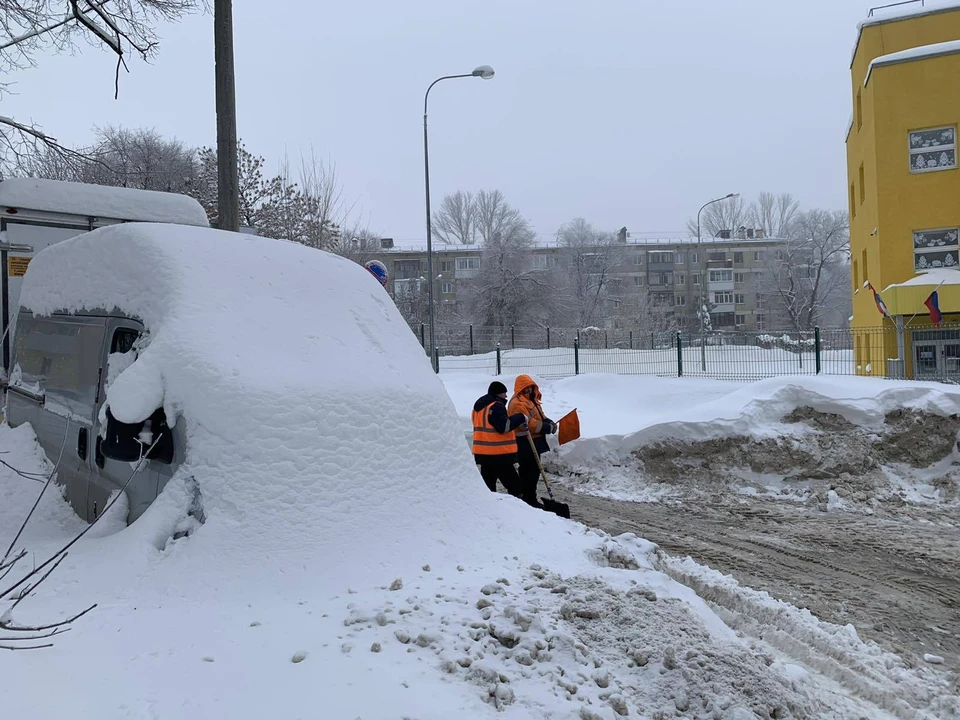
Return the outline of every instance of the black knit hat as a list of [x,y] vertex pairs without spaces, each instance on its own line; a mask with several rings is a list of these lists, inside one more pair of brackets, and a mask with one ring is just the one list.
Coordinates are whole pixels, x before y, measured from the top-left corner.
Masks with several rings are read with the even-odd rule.
[[488,394],[495,395],[506,394],[508,391],[506,386],[502,383],[498,381],[493,381],[489,386],[488,390]]

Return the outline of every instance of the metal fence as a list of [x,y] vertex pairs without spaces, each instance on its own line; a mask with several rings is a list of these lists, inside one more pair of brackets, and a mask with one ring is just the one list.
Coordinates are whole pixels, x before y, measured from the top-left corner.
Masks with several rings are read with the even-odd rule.
[[[460,325],[436,327],[438,344],[435,353],[440,372],[470,372],[494,375],[530,372],[549,379],[588,373],[637,374],[741,380],[752,380],[785,375],[855,375],[960,382],[960,326],[906,328],[900,337],[895,327],[823,329],[804,331],[781,331],[645,332],[609,329],[533,328],[499,328]],[[423,344],[429,332],[425,325],[413,328]]]

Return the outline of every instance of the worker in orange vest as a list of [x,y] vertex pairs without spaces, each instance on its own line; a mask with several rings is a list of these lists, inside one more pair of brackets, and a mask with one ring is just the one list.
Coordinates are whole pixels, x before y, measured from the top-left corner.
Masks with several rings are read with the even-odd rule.
[[517,445],[515,428],[524,427],[527,419],[525,415],[519,413],[508,416],[506,408],[507,396],[507,388],[502,382],[494,381],[489,385],[487,394],[478,399],[474,406],[472,415],[473,425],[473,452],[484,482],[491,491],[496,492],[498,479],[510,495],[520,497],[520,480],[514,465],[517,461]]
[[[508,412],[526,415],[528,419],[527,426],[517,431],[518,460],[521,491],[521,498],[531,506],[542,507],[537,499],[537,487],[540,477],[540,469],[539,456],[551,449],[544,435],[557,433],[557,424],[545,416],[541,403],[542,395],[537,384],[529,375],[521,374],[515,380],[514,394],[509,403]],[[527,436],[533,440],[533,449]]]

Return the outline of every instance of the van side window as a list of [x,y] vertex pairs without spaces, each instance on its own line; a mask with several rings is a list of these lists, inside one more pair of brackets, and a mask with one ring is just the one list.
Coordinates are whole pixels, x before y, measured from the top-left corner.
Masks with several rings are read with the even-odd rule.
[[125,328],[120,328],[115,331],[112,340],[110,354],[119,353],[124,354],[133,349],[135,342],[139,339],[140,335],[136,330]]

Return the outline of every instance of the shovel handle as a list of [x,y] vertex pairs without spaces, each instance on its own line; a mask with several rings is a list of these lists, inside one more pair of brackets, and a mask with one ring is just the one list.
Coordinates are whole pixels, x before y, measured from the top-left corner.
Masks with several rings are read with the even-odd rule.
[[537,451],[531,435],[528,433],[526,437],[537,464],[540,474],[551,500],[555,499],[554,498],[551,488],[547,479]]

